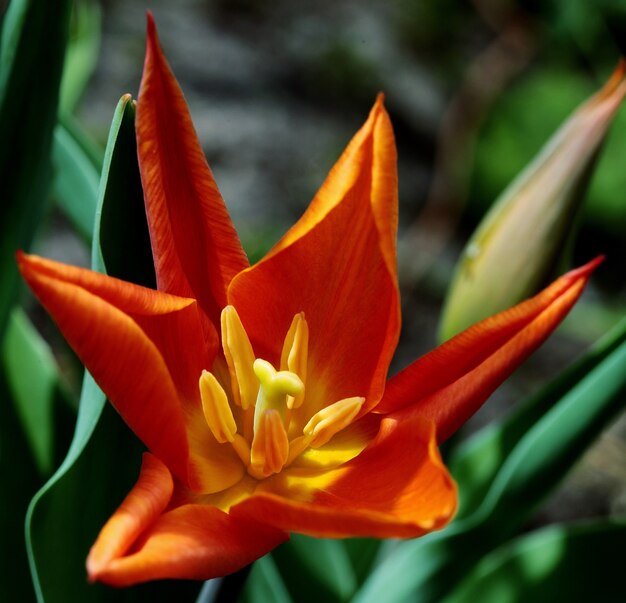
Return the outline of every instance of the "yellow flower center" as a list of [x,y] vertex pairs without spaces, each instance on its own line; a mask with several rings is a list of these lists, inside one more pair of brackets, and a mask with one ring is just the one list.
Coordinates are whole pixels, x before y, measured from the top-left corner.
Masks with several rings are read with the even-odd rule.
[[[353,397],[340,400],[323,408],[312,416],[298,435],[290,441],[288,436],[293,409],[299,408],[304,403],[308,352],[308,326],[303,313],[296,314],[285,338],[278,372],[267,360],[255,358],[251,343],[234,307],[228,305],[221,314],[222,344],[231,382],[224,387],[212,373],[203,371],[199,381],[200,392],[204,416],[213,435],[218,442],[231,445],[254,478],[263,479],[279,472],[309,447],[319,448],[353,421],[365,401],[364,397]],[[234,416],[239,416],[239,425]]]

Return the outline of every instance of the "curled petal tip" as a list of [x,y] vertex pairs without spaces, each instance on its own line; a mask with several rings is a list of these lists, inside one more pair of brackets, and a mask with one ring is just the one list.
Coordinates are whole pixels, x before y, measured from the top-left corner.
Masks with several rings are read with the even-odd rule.
[[385,93],[381,91],[377,94],[375,105],[380,107],[384,106],[385,98]]

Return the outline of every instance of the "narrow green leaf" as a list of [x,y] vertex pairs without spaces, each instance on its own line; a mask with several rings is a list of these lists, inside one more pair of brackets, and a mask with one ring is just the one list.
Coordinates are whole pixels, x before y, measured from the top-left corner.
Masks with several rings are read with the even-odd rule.
[[[201,587],[199,583],[163,582],[121,590],[87,584],[84,565],[87,554],[100,529],[133,485],[139,473],[142,445],[111,407],[105,404],[105,397],[91,377],[86,373],[73,441],[62,465],[31,502],[26,523],[29,559],[39,603],[65,603],[69,601],[88,601],[96,603],[128,602],[194,601]],[[132,253],[137,240],[142,240],[142,230],[147,231],[137,162],[134,132],[134,107],[129,95],[121,99],[115,112],[107,146],[99,195],[99,203],[93,249],[93,266],[117,276],[125,276],[130,272],[145,282],[154,277],[151,260],[145,271],[149,275],[141,277],[138,260],[126,263],[122,253],[108,255],[106,251],[118,245]],[[143,225],[136,222],[132,240],[117,237],[130,235],[123,224],[117,231],[113,223],[106,225],[106,216],[118,216],[122,219],[127,216],[143,215]],[[119,204],[128,212],[113,207]]]
[[101,11],[99,3],[92,0],[76,0],[74,4],[70,26],[70,33],[60,91],[60,113],[67,114],[72,112],[80,99],[97,64],[100,48]]
[[58,124],[54,131],[54,135],[52,155],[55,171],[53,186],[53,196],[61,208],[71,221],[76,229],[86,241],[91,242],[94,225],[100,176],[98,168],[71,131],[62,124]]
[[494,478],[506,458],[521,439],[541,418],[552,407],[593,369],[626,340],[626,320],[624,320],[591,348],[587,353],[564,372],[536,394],[530,397],[505,419],[489,425],[452,451],[448,465],[458,484],[461,502],[461,507],[457,518],[464,517],[470,514],[480,506]]
[[293,599],[301,603],[316,602],[321,599],[330,603],[335,602],[347,601],[355,591],[357,586],[356,578],[348,555],[342,541],[312,538],[293,533],[290,540],[272,553],[284,582]]
[[606,425],[626,404],[626,343],[622,343],[591,371],[573,388],[531,429],[527,432],[510,454],[495,479],[482,507],[487,514],[490,530],[506,530],[518,526],[535,506],[549,493]]
[[0,241],[0,336],[2,339],[19,280],[14,256],[16,248],[28,248],[43,213],[51,176],[50,157],[53,130],[56,123],[59,89],[67,37],[71,0],[48,2],[40,0],[12,0],[4,18],[0,46],[0,171],[3,193],[0,207],[0,223],[2,230]]
[[134,126],[135,114],[135,104],[127,94],[119,103],[124,103],[124,110],[120,117],[119,130],[117,137],[115,154],[112,146],[107,146],[102,178],[106,183],[106,199],[98,204],[92,249],[92,264],[95,269],[103,270],[121,279],[148,287],[156,288],[156,279],[151,249],[151,245],[138,167]]
[[3,366],[0,365],[0,495],[2,499],[0,517],[0,601],[27,603],[35,600],[29,572],[22,523],[29,500],[41,484],[40,474],[32,455],[32,449],[23,430],[23,425],[13,403]]
[[291,598],[271,555],[267,555],[254,563],[252,571],[244,589],[242,600],[245,603],[290,603],[301,600]]
[[603,521],[567,526],[551,526],[522,537],[488,555],[451,595],[445,598],[444,603],[463,603],[474,601],[485,603],[552,603],[556,601],[566,601],[570,603],[583,603],[596,600],[605,603],[622,603],[626,593],[624,582],[624,544],[626,540],[626,521]]
[[8,385],[40,475],[49,475],[53,468],[53,406],[55,390],[58,383],[57,366],[48,345],[39,334],[23,311],[16,307],[11,314],[2,352],[2,359],[7,377]]

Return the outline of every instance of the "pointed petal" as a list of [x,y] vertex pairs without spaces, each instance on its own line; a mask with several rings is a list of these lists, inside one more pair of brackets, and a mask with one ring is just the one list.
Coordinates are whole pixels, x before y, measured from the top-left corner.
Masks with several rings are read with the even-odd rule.
[[392,413],[399,418],[417,415],[427,418],[437,424],[438,442],[444,441],[475,413],[492,392],[538,347],[559,324],[580,296],[592,272],[603,259],[599,258],[582,267],[565,274],[536,296],[508,310],[478,323],[418,360],[390,380],[383,399],[375,412]]
[[184,482],[198,490],[209,491],[226,487],[239,479],[244,471],[234,451],[219,445],[212,436],[202,417],[198,386],[198,380],[203,368],[212,364],[215,352],[207,349],[204,342],[195,301],[147,289],[91,271],[20,253],[17,259],[23,276],[35,294],[54,319],[61,331],[112,403],[138,437]]
[[231,508],[230,514],[275,526],[279,529],[321,537],[371,536],[376,537],[415,537],[442,527],[452,518],[457,504],[456,487],[441,461],[436,445],[434,424],[414,416],[409,421],[401,422],[391,418],[383,419],[378,437],[359,456],[337,469],[316,474],[309,471],[287,470],[273,480],[266,480],[254,495]]
[[153,18],[148,14],[148,37],[144,70],[137,106],[137,136],[139,161],[159,289],[171,293],[195,298],[214,325],[219,325],[219,312],[226,304],[226,288],[235,274],[249,265],[197,138],[183,94],[170,69],[160,47]]
[[146,455],[138,483],[104,527],[90,552],[87,564],[89,579],[120,587],[158,579],[191,579],[204,580],[234,572],[262,556],[287,539],[289,535],[271,527],[240,519],[236,519],[210,505],[186,504],[163,513],[172,495],[172,482],[166,467],[151,455]]
[[397,282],[395,241],[397,218],[396,154],[392,129],[380,97],[367,121],[351,142],[302,218],[261,262],[236,276],[229,289],[229,301],[236,307],[258,355],[277,365],[281,357],[281,343],[289,329],[292,317],[303,311],[309,327],[308,386],[304,404],[294,411],[293,419],[302,427],[317,410],[339,399],[355,396],[367,397],[362,414],[377,402],[382,394],[388,366],[396,344],[400,325]]

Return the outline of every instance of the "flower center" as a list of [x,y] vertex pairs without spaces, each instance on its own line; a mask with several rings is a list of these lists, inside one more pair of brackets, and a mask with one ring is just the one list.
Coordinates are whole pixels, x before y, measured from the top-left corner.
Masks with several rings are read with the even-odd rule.
[[322,446],[354,420],[365,401],[364,397],[350,397],[330,404],[314,414],[302,429],[302,433],[290,441],[288,435],[293,410],[302,406],[305,396],[309,335],[308,326],[303,313],[296,314],[284,341],[279,370],[265,360],[255,358],[251,343],[234,307],[228,305],[221,313],[222,344],[231,382],[224,387],[212,373],[203,370],[199,383],[202,406],[207,425],[218,442],[231,445],[246,466],[250,475],[259,480],[279,472],[309,447],[316,448]]

